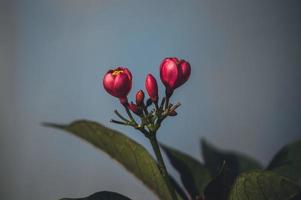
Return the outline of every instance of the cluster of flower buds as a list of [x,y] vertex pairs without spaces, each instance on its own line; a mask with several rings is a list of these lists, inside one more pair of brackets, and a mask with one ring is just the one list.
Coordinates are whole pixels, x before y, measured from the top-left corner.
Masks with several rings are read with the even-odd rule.
[[[180,105],[180,102],[175,105],[168,102],[175,89],[185,83],[189,78],[191,71],[190,65],[187,61],[176,58],[165,58],[160,65],[160,76],[161,80],[165,86],[165,97],[161,101],[159,106],[159,98],[158,85],[156,79],[152,74],[147,74],[145,82],[145,87],[149,97],[145,102],[145,93],[141,90],[137,91],[136,96],[135,103],[131,102],[129,103],[127,97],[132,87],[132,74],[126,67],[119,67],[113,70],[109,70],[104,76],[103,81],[103,85],[106,91],[113,96],[118,98],[125,109],[130,119],[124,117],[115,109],[115,114],[123,121],[110,120],[115,123],[132,126],[139,130],[147,136],[152,133],[156,133],[162,122],[167,116],[173,116],[177,115],[176,110]],[[141,123],[137,123],[132,113],[136,114],[141,119]],[[149,110],[149,106],[154,105],[153,109]]]

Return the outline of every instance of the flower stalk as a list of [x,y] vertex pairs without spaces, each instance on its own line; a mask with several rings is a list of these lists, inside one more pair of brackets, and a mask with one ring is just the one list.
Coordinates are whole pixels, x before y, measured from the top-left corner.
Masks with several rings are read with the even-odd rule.
[[154,152],[157,160],[158,161],[158,165],[160,172],[164,179],[167,185],[169,191],[173,200],[177,200],[175,190],[171,183],[166,167],[164,162],[160,148],[158,144],[157,138],[156,137],[156,133],[153,133],[150,135],[154,136],[149,138],[150,141]]

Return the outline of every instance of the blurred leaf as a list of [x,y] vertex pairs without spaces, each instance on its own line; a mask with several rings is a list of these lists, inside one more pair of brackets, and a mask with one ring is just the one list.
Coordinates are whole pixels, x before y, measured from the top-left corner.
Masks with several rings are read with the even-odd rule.
[[131,200],[131,199],[120,194],[114,192],[102,191],[103,192],[98,192],[91,195],[87,197],[79,198],[64,198],[60,200]]
[[185,154],[179,151],[162,144],[161,145],[161,146],[165,152],[169,159],[171,163],[176,169],[179,173],[183,184],[186,189],[193,198],[197,196],[202,195],[205,187],[208,183],[210,179],[210,174],[206,167],[197,160],[188,155]]
[[290,200],[300,200],[301,198],[301,190],[300,192],[291,198],[288,199]]
[[174,178],[170,175],[169,174],[169,179],[172,185],[175,189],[178,195],[184,200],[188,200],[188,198],[184,191],[183,190]]
[[284,177],[280,176],[273,172],[269,171],[257,170],[246,172],[238,177],[234,184],[229,196],[229,200],[291,200],[295,198],[298,194],[300,190],[299,186],[295,183]]
[[267,169],[272,170],[277,173],[281,175],[289,178],[293,180],[298,181],[301,179],[301,140],[298,140],[293,143],[288,145],[287,145],[280,150],[274,157],[270,163]]
[[212,179],[205,189],[204,194],[206,200],[225,200],[229,199],[227,198],[231,187],[234,181],[235,177],[231,176],[230,171],[229,173],[229,168],[226,163],[225,161],[224,161],[217,176]]
[[136,142],[119,132],[108,128],[98,123],[90,121],[82,120],[80,121],[76,121],[68,125],[63,125],[47,123],[46,126],[60,129],[65,130],[76,136],[80,137],[97,148],[103,151],[118,162],[139,179],[148,187],[157,194],[160,199],[167,200],[172,198],[162,176],[161,175],[157,164],[145,148]]
[[205,165],[209,168],[210,171],[212,176],[216,176],[221,165],[222,165],[223,161],[226,161],[227,165],[228,166],[230,170],[231,176],[235,177],[236,176],[240,173],[248,170],[257,169],[262,169],[262,167],[260,163],[253,159],[249,157],[235,152],[219,150],[205,141],[205,139],[202,139],[201,144],[203,157],[205,161]]

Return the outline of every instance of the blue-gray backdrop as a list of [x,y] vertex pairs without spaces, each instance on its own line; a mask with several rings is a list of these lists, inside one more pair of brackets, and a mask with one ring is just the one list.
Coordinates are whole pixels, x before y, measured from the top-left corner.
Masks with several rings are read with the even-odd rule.
[[[0,168],[0,198],[7,200],[29,199],[34,200],[52,200],[67,196],[78,197],[102,190],[118,191],[134,199],[156,199],[156,197],[135,178],[105,155],[78,139],[60,131],[42,127],[40,123],[44,121],[65,123],[82,118],[96,120],[124,132],[151,150],[146,140],[134,130],[110,124],[109,120],[113,115],[113,109],[121,107],[116,99],[106,94],[101,85],[102,76],[109,69],[117,65],[127,66],[131,69],[134,77],[134,85],[130,97],[134,97],[134,91],[143,87],[146,74],[150,72],[159,77],[158,68],[160,61],[166,56],[175,56],[187,59],[192,64],[192,74],[190,80],[182,87],[176,91],[173,100],[182,102],[178,116],[165,122],[159,134],[159,140],[196,157],[200,157],[199,138],[204,137],[214,144],[222,148],[240,151],[252,155],[266,165],[274,153],[283,145],[299,137],[301,129],[300,59],[301,45],[300,5],[297,0],[284,1],[260,0],[246,1],[232,0],[228,1],[208,0],[159,0],[155,1],[137,0],[27,0],[0,0],[0,7],[0,59],[0,117],[1,121],[0,150],[1,161]],[[172,174],[178,178],[178,174],[172,170]],[[161,94],[164,88],[160,87]]]

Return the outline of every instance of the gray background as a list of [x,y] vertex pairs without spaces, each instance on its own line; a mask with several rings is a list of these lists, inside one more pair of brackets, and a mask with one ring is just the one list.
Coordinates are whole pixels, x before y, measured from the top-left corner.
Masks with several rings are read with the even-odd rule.
[[[159,78],[158,69],[159,63],[164,57],[173,56],[184,58],[192,64],[192,74],[190,80],[182,87],[176,91],[172,100],[183,102],[177,117],[166,121],[159,134],[159,140],[196,157],[200,155],[198,144],[199,138],[204,137],[214,144],[222,148],[236,150],[249,154],[266,164],[274,153],[282,146],[300,136],[301,121],[300,68],[301,64],[300,25],[300,6],[298,1],[190,0],[159,1],[133,0],[104,0],[100,1],[84,0],[63,0],[45,1],[41,0],[13,1],[2,1],[0,5],[1,40],[0,57],[0,115],[1,123],[0,154],[1,158],[0,171],[0,198],[7,200],[29,199],[34,200],[53,200],[66,196],[83,196],[101,190],[117,191],[135,199],[156,199],[156,197],[136,179],[108,157],[76,138],[57,130],[45,128],[39,124],[44,121],[68,123],[73,120],[82,118],[96,120],[125,133],[150,149],[146,139],[133,130],[108,123],[114,108],[122,109],[117,100],[104,92],[101,83],[102,76],[109,69],[117,65],[125,65],[131,69],[134,77],[134,85],[130,97],[132,98],[136,90],[143,87],[146,74],[150,72]],[[178,178],[178,174],[172,170],[172,174]]]

